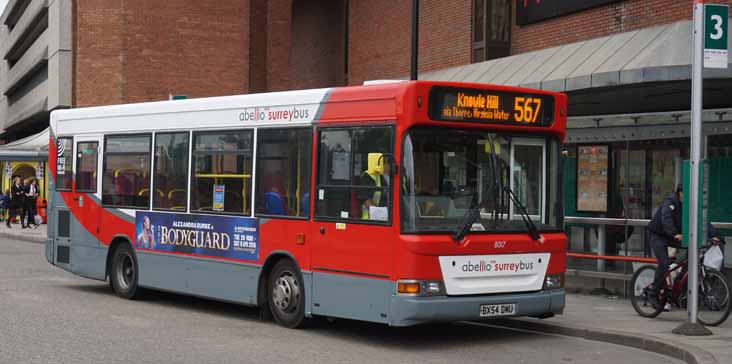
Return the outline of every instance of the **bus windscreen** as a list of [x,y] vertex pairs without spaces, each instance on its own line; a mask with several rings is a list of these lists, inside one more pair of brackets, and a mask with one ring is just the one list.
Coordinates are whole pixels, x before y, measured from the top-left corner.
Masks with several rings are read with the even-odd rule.
[[482,89],[435,86],[430,90],[429,99],[429,118],[438,121],[452,121],[531,126],[550,126],[554,120],[554,97],[550,95],[502,91]]

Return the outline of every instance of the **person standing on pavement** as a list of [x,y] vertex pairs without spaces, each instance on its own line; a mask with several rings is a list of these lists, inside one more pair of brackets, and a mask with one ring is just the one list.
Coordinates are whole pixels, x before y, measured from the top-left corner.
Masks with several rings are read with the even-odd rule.
[[661,290],[666,289],[666,276],[670,263],[668,252],[668,247],[679,248],[682,238],[682,211],[683,193],[682,186],[678,185],[674,193],[666,198],[653,216],[648,226],[650,233],[650,245],[658,263],[653,283],[649,292],[649,300],[655,306],[659,306],[658,296]]
[[23,229],[28,228],[29,226],[29,217],[27,201],[28,200],[29,184],[29,179],[25,179],[22,181],[23,185],[23,196],[20,208],[21,210],[21,224]]
[[36,202],[38,194],[38,190],[35,178],[32,177],[26,181],[25,194],[23,210],[23,214],[27,220],[24,228],[29,228],[32,223],[36,229],[39,225],[35,222],[36,208]]
[[11,190],[7,189],[4,194],[0,194],[0,222],[6,219],[6,213],[8,209],[10,201],[10,191]]
[[[11,187],[11,198],[8,209],[8,219],[6,225],[9,228],[11,228],[11,221],[18,213],[17,209],[22,209],[24,196],[24,188],[22,184],[20,176],[16,176],[13,183]],[[22,217],[21,220],[22,223]]]

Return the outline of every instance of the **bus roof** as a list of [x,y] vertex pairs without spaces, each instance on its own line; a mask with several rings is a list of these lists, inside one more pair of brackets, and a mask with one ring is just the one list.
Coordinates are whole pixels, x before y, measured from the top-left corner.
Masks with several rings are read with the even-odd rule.
[[[409,81],[394,83],[383,83],[367,85],[279,92],[187,99],[56,110],[51,113],[51,127],[54,135],[91,134],[173,130],[239,128],[249,126],[304,126],[317,123],[383,121],[396,119],[399,115],[412,114],[409,119],[426,119],[426,110],[417,110],[416,104],[401,102],[405,96],[416,99],[422,96],[426,101],[430,89],[435,85],[520,92],[553,95],[566,106],[566,95],[547,91],[493,85],[428,81]],[[563,134],[564,123],[562,119],[559,133]]]

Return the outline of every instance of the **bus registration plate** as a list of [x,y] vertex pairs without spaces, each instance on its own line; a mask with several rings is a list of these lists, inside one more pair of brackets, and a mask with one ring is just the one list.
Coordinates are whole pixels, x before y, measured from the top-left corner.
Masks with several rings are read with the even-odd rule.
[[480,317],[508,316],[515,315],[515,304],[482,304],[480,307]]

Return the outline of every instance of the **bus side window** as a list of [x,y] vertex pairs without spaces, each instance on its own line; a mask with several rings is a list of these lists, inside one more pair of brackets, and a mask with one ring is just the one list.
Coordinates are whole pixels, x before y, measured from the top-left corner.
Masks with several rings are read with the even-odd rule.
[[[393,128],[386,126],[340,129],[324,129],[320,132],[319,161],[316,195],[316,216],[327,218],[360,221],[372,221],[383,222],[391,220],[391,208],[390,187],[392,183],[392,172],[385,155],[393,155]],[[374,169],[376,163],[380,165]],[[369,154],[372,158],[370,164]]]
[[156,133],[155,138],[155,148],[154,152],[155,160],[155,169],[153,179],[154,194],[153,195],[153,209],[166,209],[180,211],[186,211],[187,207],[187,187],[189,143],[189,132],[177,132],[175,133]]
[[113,206],[145,209],[149,208],[151,135],[129,135],[107,136],[105,140],[105,148],[103,159],[104,172],[102,183],[102,204],[109,206]]
[[262,129],[258,130],[256,174],[256,189],[255,212],[259,215],[267,215],[301,217],[309,217],[309,198],[311,170],[312,138],[312,128],[301,129]]
[[76,174],[75,178],[76,182],[76,192],[85,192],[96,193],[97,189],[96,175],[97,175],[98,142],[79,142],[77,145],[77,151]]
[[56,191],[70,191],[72,187],[72,169],[73,147],[72,138],[65,138],[63,137],[58,139],[57,145],[58,143],[57,151],[62,152],[57,158],[56,164],[57,168],[56,179]]
[[242,215],[249,215],[250,211],[252,172],[252,144],[253,134],[252,130],[235,131],[199,132],[193,134],[193,157],[191,188],[191,211],[223,212]]

